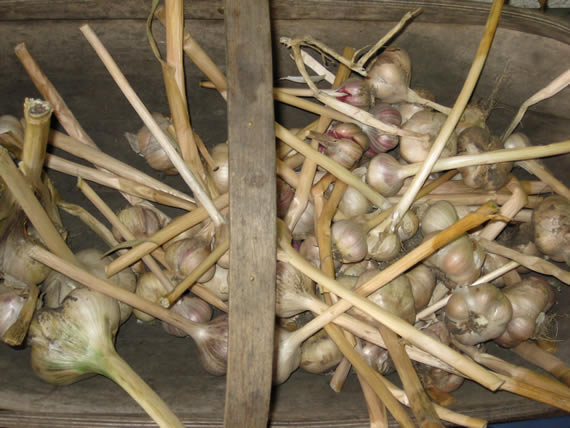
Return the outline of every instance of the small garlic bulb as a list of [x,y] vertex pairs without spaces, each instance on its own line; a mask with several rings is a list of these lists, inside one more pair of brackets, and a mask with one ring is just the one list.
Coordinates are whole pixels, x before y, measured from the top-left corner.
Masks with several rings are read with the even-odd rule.
[[[201,299],[200,298],[187,295],[182,295],[175,304],[171,306],[170,310],[185,318],[198,323],[207,323],[212,317],[213,311],[210,305]],[[167,323],[162,322],[162,326],[165,332],[171,335],[179,337],[186,337],[187,333]]]
[[215,146],[211,149],[210,154],[216,166],[216,169],[211,168],[209,164],[207,166],[209,174],[211,175],[218,191],[222,194],[228,192],[229,186],[229,147],[227,143],[222,143]]
[[457,222],[458,218],[455,208],[449,201],[438,201],[429,207],[424,213],[421,219],[421,229],[423,234],[425,235],[443,230]]
[[343,139],[319,140],[319,143],[325,147],[324,154],[347,169],[352,169],[363,155],[363,148],[356,142],[352,139],[342,138]]
[[395,371],[394,366],[387,350],[364,340],[360,340],[358,345],[355,348],[360,355],[367,363],[371,367],[383,375],[387,375]]
[[[350,186],[348,186],[339,204],[338,209],[348,218],[368,213],[372,210],[372,203],[364,195],[354,188]],[[367,167],[360,167],[353,170],[352,174],[364,181],[364,177],[367,172]]]
[[514,347],[526,340],[538,337],[544,328],[545,318],[545,313],[551,308],[555,301],[555,294],[553,289],[546,281],[534,276],[506,288],[502,291],[512,306],[512,317],[504,332],[500,337],[495,341],[505,347]]
[[[147,272],[140,276],[137,283],[136,292],[137,295],[151,302],[158,303],[161,297],[165,296],[168,292],[156,276],[151,272]],[[133,313],[138,320],[144,322],[150,322],[154,320],[154,317],[144,312],[137,309],[133,309]]]
[[403,102],[396,105],[395,106],[400,113],[401,117],[401,125],[405,124],[414,114],[418,112],[426,109],[426,107],[419,104],[411,103],[407,102]]
[[[160,230],[161,224],[156,214],[151,210],[145,207],[136,205],[122,209],[117,215],[117,216],[123,225],[134,235],[136,240],[142,240],[154,234]],[[114,227],[112,231],[114,236],[119,242],[124,240],[121,233]]]
[[300,255],[304,257],[310,263],[317,268],[320,269],[320,251],[318,245],[317,238],[313,235],[309,235],[301,244],[299,251]]
[[[503,162],[489,165],[481,165],[459,168],[465,184],[471,188],[489,190],[497,190],[504,186],[508,181],[512,166],[512,162]],[[500,141],[497,137],[493,137],[487,129],[478,126],[474,126],[464,130],[458,139],[458,155],[464,154],[468,155],[482,153],[497,150],[503,148]]]
[[346,80],[335,92],[347,94],[336,99],[367,111],[374,102],[374,97],[367,83],[362,79],[358,77],[354,77]]
[[[367,125],[363,125],[362,129],[370,139],[370,148],[373,153],[383,153],[393,149],[399,144],[399,137],[395,135],[387,134],[377,129]],[[378,103],[368,112],[371,114],[377,119],[385,123],[399,127],[402,122],[402,118],[400,112],[394,107],[386,103]]]
[[366,81],[370,86],[374,96],[384,102],[389,103],[395,103],[407,100],[408,90],[411,79],[411,61],[409,55],[405,50],[397,48],[387,48],[368,66]]
[[325,134],[326,136],[331,137],[335,139],[348,139],[353,141],[359,145],[363,150],[367,150],[369,146],[370,142],[368,137],[358,125],[352,123],[334,122],[330,127]]
[[414,299],[415,307],[416,311],[419,311],[427,306],[432,296],[436,283],[434,274],[431,269],[422,264],[421,263],[405,274],[409,281]]
[[347,263],[359,262],[365,258],[368,252],[366,240],[366,234],[361,226],[354,221],[346,220],[342,220],[335,222],[331,228],[331,237],[335,259],[340,259],[342,262]]
[[[154,169],[170,175],[176,175],[178,173],[165,151],[147,127],[143,126],[136,135],[126,133],[125,135],[132,150],[144,158],[149,166]],[[179,150],[178,146],[173,136],[167,132],[172,123],[170,119],[159,113],[153,113],[153,117],[159,126],[169,137],[170,142],[175,149]]]
[[555,261],[564,262],[570,267],[570,201],[560,196],[555,195],[544,199],[534,211],[532,218],[532,223],[534,227],[534,241],[539,250],[544,254],[548,256]]
[[458,136],[465,130],[471,127],[478,127],[483,129],[488,130],[486,123],[487,114],[479,104],[468,104],[459,122],[456,127],[455,132]]
[[455,289],[445,308],[445,322],[451,334],[461,343],[468,345],[475,345],[499,337],[505,330],[512,316],[512,307],[510,301],[499,289],[488,283],[484,283],[474,286],[460,286]]
[[342,353],[332,339],[328,336],[324,330],[321,330],[304,342],[301,347],[301,354],[300,367],[307,372],[316,374],[323,373],[335,367],[339,364],[343,357]]
[[[430,137],[428,141],[422,141],[412,137],[401,137],[400,142],[400,157],[410,163],[423,162],[426,158],[436,137],[448,116],[438,112],[424,110],[416,113],[402,126],[402,129],[428,135]],[[455,155],[457,151],[457,138],[454,131],[449,138],[439,158],[451,157]]]
[[400,222],[398,226],[396,231],[401,242],[406,241],[411,238],[417,233],[419,226],[419,220],[416,214],[411,211],[407,211]]
[[202,283],[201,285],[209,290],[215,294],[219,298],[223,301],[227,301],[229,299],[229,295],[228,274],[229,270],[224,268],[218,265],[215,270],[214,276],[208,281]]
[[401,242],[398,234],[386,231],[378,233],[369,233],[366,240],[368,256],[374,260],[379,262],[382,261],[390,261],[397,257],[401,249]]
[[384,196],[393,196],[400,190],[403,184],[402,168],[399,162],[389,154],[381,153],[374,156],[370,161],[366,175],[366,182],[377,191]]
[[[202,241],[195,239],[185,239],[172,243],[167,249],[165,254],[166,262],[171,272],[178,278],[182,279],[189,275],[207,258],[210,253],[208,246]],[[208,281],[214,276],[216,266],[212,265],[197,281],[201,283]]]

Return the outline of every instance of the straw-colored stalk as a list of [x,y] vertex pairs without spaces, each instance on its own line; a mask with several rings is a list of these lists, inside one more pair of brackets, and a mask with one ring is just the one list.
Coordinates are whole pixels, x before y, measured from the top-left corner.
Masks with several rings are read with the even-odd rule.
[[570,368],[564,361],[544,350],[534,343],[527,341],[525,341],[510,350],[528,361],[543,369],[565,384],[567,386],[566,390],[566,396],[570,393],[568,386],[570,386]]
[[570,272],[561,269],[557,266],[539,257],[525,255],[516,251],[489,240],[480,238],[475,238],[480,246],[488,252],[502,256],[517,262],[521,265],[533,271],[547,275],[553,276],[568,285],[570,285]]
[[[133,248],[123,255],[111,262],[106,267],[106,272],[107,276],[111,276],[141,259],[144,256],[152,252],[162,245],[188,229],[208,218],[208,214],[202,206],[192,211],[177,218],[150,237],[144,242]],[[218,209],[224,209],[228,204],[228,194],[224,194],[215,200],[214,202]]]
[[325,202],[324,195],[325,191],[329,188],[330,185],[336,181],[336,177],[329,173],[327,173],[315,184],[311,190],[311,194],[313,199],[314,209],[314,214],[316,218],[320,217],[324,207]]
[[[384,404],[378,397],[373,389],[363,377],[357,373],[357,375],[367,407],[370,423],[370,428],[388,428],[388,413]],[[348,367],[352,367],[346,357],[343,361],[347,361]],[[335,369],[335,375],[337,372]]]
[[59,233],[57,229],[29,186],[27,181],[15,165],[8,152],[4,147],[0,147],[0,176],[15,199],[31,222],[45,244],[50,250],[71,263],[77,263],[75,257]]
[[570,84],[570,69],[568,69],[546,86],[533,95],[522,104],[514,118],[502,137],[504,143],[518,125],[522,119],[527,109],[531,106],[539,102],[555,95]]
[[301,56],[303,61],[306,66],[310,68],[318,75],[323,77],[325,81],[329,82],[331,84],[333,83],[335,78],[334,74],[324,67],[321,63],[316,60],[309,54],[304,50],[301,49]]
[[[510,195],[508,194],[493,192],[487,192],[485,193],[446,194],[435,194],[425,195],[417,200],[416,203],[435,202],[445,200],[455,205],[481,205],[489,202],[493,202],[502,205],[509,199]],[[529,196],[527,204],[524,206],[527,208],[536,208],[541,203],[544,198],[536,196]],[[387,198],[388,201],[392,203],[396,203],[402,198],[399,196],[396,196]]]
[[49,103],[45,101],[36,99],[26,98],[24,105],[24,117],[26,122],[22,155],[22,162],[21,169],[33,185],[37,186],[41,180],[41,174],[45,157],[51,116],[53,110]]
[[299,255],[290,245],[290,234],[282,222],[278,221],[279,245],[282,251],[278,251],[278,258],[288,262],[315,281],[323,285],[343,299],[329,309],[326,313],[335,313],[331,319],[327,319],[322,314],[313,320],[313,326],[317,323],[327,324],[337,315],[347,310],[353,305],[366,312],[377,321],[382,323],[409,342],[430,353],[435,354],[443,361],[490,389],[495,390],[503,383],[495,376],[439,342],[427,336],[396,316],[380,308],[361,296],[369,294],[396,277],[408,268],[414,265],[460,234],[474,226],[469,227],[472,221],[480,224],[490,217],[486,207],[481,213],[472,214],[424,243],[359,288],[361,294],[348,290],[316,269]]
[[280,159],[276,159],[276,173],[288,184],[295,189],[299,186],[299,177],[297,173],[293,169],[289,167]]
[[570,199],[570,189],[563,183],[559,180],[546,168],[538,162],[531,160],[521,161],[516,164],[529,172],[534,175],[547,185],[556,193],[566,198],[566,199]]
[[161,192],[167,193],[190,202],[195,203],[194,198],[178,190],[173,188],[149,175],[111,156],[84,144],[74,138],[51,129],[48,141],[52,146],[85,160],[118,176],[123,177]]
[[100,58],[123,93],[148,128],[163,148],[183,179],[190,188],[196,198],[206,210],[216,225],[224,224],[225,220],[213,203],[194,175],[188,168],[183,160],[171,144],[168,137],[160,128],[148,110],[128,82],[109,53],[96,35],[86,23],[80,29]]
[[430,174],[434,166],[461,117],[474,89],[482,70],[492,43],[499,20],[504,0],[494,0],[480,44],[462,89],[451,111],[432,145],[429,153],[424,161],[422,168],[415,176],[407,191],[399,202],[391,217],[392,228],[395,229],[412,204],[426,179]]

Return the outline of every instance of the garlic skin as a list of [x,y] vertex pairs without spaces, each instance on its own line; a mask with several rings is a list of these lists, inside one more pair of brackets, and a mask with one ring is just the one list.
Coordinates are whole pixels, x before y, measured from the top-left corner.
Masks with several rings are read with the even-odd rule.
[[382,261],[390,261],[397,257],[401,249],[401,242],[398,234],[386,231],[378,233],[373,232],[369,233],[366,240],[368,256],[372,259],[379,262]]
[[[134,235],[136,240],[142,240],[158,232],[162,226],[156,214],[151,210],[145,207],[136,205],[122,209],[117,215],[117,216],[123,225]],[[119,241],[124,241],[122,234],[117,229],[113,227],[112,232],[115,238]]]
[[[187,295],[182,295],[175,304],[171,306],[170,310],[185,318],[198,323],[205,323],[211,320],[213,312],[211,306],[200,298]],[[168,334],[179,337],[186,337],[187,335],[185,332],[167,323],[161,322],[163,329]]]
[[286,318],[291,317],[306,310],[308,306],[307,299],[308,295],[313,295],[313,284],[312,280],[288,263],[284,262],[278,261],[276,267],[276,291],[275,295],[276,307],[276,312],[277,316]]
[[[207,258],[210,253],[208,246],[202,241],[195,239],[183,239],[172,244],[167,248],[165,254],[166,262],[170,270],[178,279],[182,279],[189,275]],[[197,280],[201,283],[208,281],[213,278],[215,272],[216,266],[214,265]]]
[[[367,297],[368,299],[389,312],[398,316],[412,325],[415,321],[416,313],[414,300],[410,283],[408,279],[405,275],[400,275]],[[353,286],[356,288],[367,282],[380,272],[377,270],[372,270],[364,273],[359,277],[357,283]],[[376,322],[369,315],[357,308],[353,307],[347,313],[368,322]]]
[[[158,303],[161,297],[165,296],[168,292],[156,276],[151,272],[146,272],[138,278],[136,290],[137,295],[151,302]],[[137,309],[133,309],[133,313],[138,320],[144,322],[150,322],[154,320],[154,317],[144,312]]]
[[458,286],[454,291],[445,309],[445,322],[451,334],[461,343],[467,345],[475,345],[498,337],[505,331],[513,313],[510,301],[499,289],[488,283],[484,283],[474,286]]
[[335,92],[346,94],[346,95],[336,98],[339,100],[359,108],[366,110],[368,110],[374,102],[374,97],[368,84],[362,79],[358,77],[353,77],[344,81],[344,82]]
[[536,277],[531,277],[506,288],[502,291],[512,305],[512,318],[508,324],[504,333],[494,341],[507,348],[516,346],[524,341],[537,336],[541,333],[545,319],[545,313],[551,308],[555,301],[555,293],[551,286],[545,281]]
[[396,230],[396,231],[401,242],[406,241],[412,238],[417,233],[419,226],[419,219],[416,214],[412,211],[407,211],[400,222]]
[[370,144],[370,141],[368,137],[358,125],[352,123],[334,122],[330,127],[325,134],[326,136],[331,137],[335,139],[346,139],[351,140],[360,146],[363,150],[367,150]]
[[8,283],[4,281],[0,281],[0,338],[4,336],[4,335],[17,320],[22,309],[27,300],[25,295],[26,289]]
[[63,301],[60,309],[44,309],[37,312],[32,319],[28,335],[28,343],[31,348],[31,362],[33,371],[44,381],[58,385],[67,385],[94,375],[98,373],[105,374],[101,366],[105,366],[104,355],[109,352],[114,352],[113,342],[120,323],[120,310],[116,300],[86,288],[76,288]]
[[[382,131],[367,125],[363,125],[362,129],[370,139],[370,150],[374,153],[384,153],[395,148],[399,142],[399,136],[382,133]],[[399,110],[386,103],[378,103],[368,112],[377,119],[385,123],[399,127],[403,121]]]
[[[110,282],[130,292],[135,292],[137,282],[136,277],[130,269],[125,269],[108,278],[105,271],[106,265],[112,261],[111,257],[103,257],[103,253],[96,249],[85,249],[75,254],[76,258],[86,271],[99,278]],[[83,286],[58,272],[52,271],[45,281],[42,286],[42,295],[45,306],[49,308],[56,308],[60,306],[64,300],[73,290],[83,288]],[[127,321],[133,311],[131,306],[119,301],[120,319],[121,324]]]
[[313,203],[309,201],[305,209],[294,228],[292,232],[293,239],[298,240],[303,240],[309,235],[314,233],[314,207]]
[[465,130],[472,127],[478,127],[488,131],[486,123],[487,114],[479,104],[468,104],[465,109],[463,114],[459,122],[456,127],[455,132],[458,136]]
[[320,269],[320,248],[319,250],[317,239],[315,235],[309,235],[301,244],[299,249],[299,253],[316,268]]
[[326,372],[337,366],[343,358],[341,351],[323,329],[304,342],[301,347],[301,352],[300,367],[307,372],[318,374]]
[[227,143],[216,144],[210,151],[210,154],[216,167],[214,170],[208,163],[206,163],[208,171],[214,182],[220,194],[227,193],[229,189],[229,147]]
[[319,140],[319,144],[324,146],[325,148],[324,154],[347,169],[352,169],[361,157],[364,151],[360,145],[352,139],[342,138],[343,139]]
[[414,301],[416,313],[427,306],[431,298],[436,284],[435,277],[431,269],[422,264],[421,263],[405,274],[408,279],[409,280]]
[[[495,190],[503,187],[508,181],[513,164],[512,162],[503,162],[489,165],[481,165],[459,168],[461,174],[466,185],[474,189]],[[464,130],[458,138],[458,154],[475,154],[502,149],[502,145],[500,141],[497,137],[493,137],[487,129],[478,126],[474,126]]]
[[368,67],[366,81],[370,87],[374,96],[387,103],[396,103],[406,101],[411,78],[411,61],[409,55],[405,50],[398,48],[386,48],[382,53],[374,59]]
[[366,234],[360,225],[350,220],[342,220],[335,222],[331,228],[331,237],[335,259],[340,259],[344,263],[350,263],[362,261],[366,256],[368,251],[366,240]]
[[[348,186],[339,204],[338,209],[348,218],[369,213],[372,209],[373,205],[364,195],[354,188],[350,186]],[[352,173],[364,181],[364,178],[367,173],[367,168],[363,167],[360,167],[353,170]]]
[[438,232],[447,228],[457,222],[458,218],[455,208],[449,201],[438,201],[432,205],[426,210],[421,218],[421,229],[424,236],[436,232]]
[[372,269],[378,269],[378,265],[375,261],[371,260],[365,260],[356,263],[342,264],[339,269],[336,269],[337,273],[337,281],[339,281],[341,277],[340,275],[351,277],[356,277],[356,278],[365,272]]
[[227,370],[228,348],[228,331],[229,327],[227,314],[223,314],[218,316],[206,324],[202,324],[197,334],[192,335],[192,339],[197,343],[199,354],[199,359],[202,367],[208,373],[214,376],[220,376],[225,375]]
[[401,166],[399,162],[389,154],[381,153],[374,156],[370,161],[366,175],[366,183],[368,184],[382,195],[385,196],[392,196],[398,193],[403,184],[403,177],[401,173]]
[[[215,228],[215,233],[213,241],[211,247],[213,251],[215,249],[227,240],[229,241],[229,223],[224,223]],[[222,268],[229,269],[230,264],[229,249],[221,256],[213,267],[217,266],[221,266]],[[223,215],[227,215],[229,212],[222,211]],[[204,274],[206,278],[209,271]]]
[[[402,126],[402,129],[428,135],[430,141],[423,141],[410,137],[400,137],[400,156],[407,162],[412,163],[423,162],[426,158],[436,138],[448,116],[438,112],[424,110],[416,113]],[[451,157],[455,155],[457,151],[457,137],[454,131],[449,138],[439,158]]]
[[[161,146],[145,125],[135,135],[128,133],[125,134],[131,148],[134,152],[143,157],[149,166],[157,171],[161,171],[169,175],[174,175],[178,174],[176,169]],[[175,149],[179,151],[178,146],[174,138],[168,131],[172,124],[170,119],[159,113],[153,113],[152,116],[159,126],[169,137],[170,142]]]
[[217,266],[215,270],[214,276],[208,281],[202,283],[201,285],[209,290],[215,294],[219,298],[223,301],[228,301],[229,297],[229,291],[228,276],[229,270],[219,266]]
[[414,114],[420,111],[426,110],[426,107],[419,104],[411,103],[407,102],[403,102],[395,105],[400,113],[401,117],[401,125],[405,124]]
[[548,256],[555,261],[564,262],[570,267],[570,201],[560,196],[555,195],[544,199],[534,211],[532,217],[532,224],[534,228],[534,241],[539,250],[544,254]]
[[283,180],[277,176],[277,216],[282,219],[284,218],[295,195],[295,190],[290,186]]
[[366,361],[368,365],[376,370],[383,375],[387,375],[395,371],[395,368],[387,350],[364,340],[359,340],[359,344],[355,348],[361,357]]
[[283,384],[299,366],[301,359],[301,347],[297,344],[287,340],[293,333],[281,327],[276,327],[274,335],[273,372],[273,384],[278,385]]

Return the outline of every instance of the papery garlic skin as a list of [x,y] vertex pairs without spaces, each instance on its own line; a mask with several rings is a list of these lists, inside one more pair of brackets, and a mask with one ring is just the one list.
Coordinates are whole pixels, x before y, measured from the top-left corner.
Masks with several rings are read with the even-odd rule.
[[[117,215],[117,216],[121,223],[134,235],[136,240],[142,240],[158,232],[162,226],[158,217],[155,212],[146,207],[135,205],[122,209]],[[115,238],[119,241],[125,240],[122,235],[117,229],[113,227],[112,231]]]
[[4,281],[0,281],[0,339],[7,332],[18,319],[22,309],[27,300],[25,294],[26,289],[18,286],[12,285]]
[[212,177],[218,191],[222,194],[228,192],[229,188],[229,147],[227,143],[216,144],[210,151],[210,154],[215,164],[215,168],[212,168],[207,162],[207,168],[210,175]]
[[[402,129],[430,136],[428,141],[422,141],[412,137],[400,137],[400,154],[403,159],[410,163],[424,162],[435,140],[448,116],[438,112],[424,110],[416,113],[402,126]],[[440,158],[450,157],[455,155],[457,151],[457,137],[454,131],[446,143],[444,148],[441,153]]]
[[368,67],[366,81],[369,84],[374,96],[384,102],[389,103],[397,103],[407,100],[408,90],[411,79],[411,61],[409,55],[405,50],[398,48],[386,48],[383,52],[372,61]]
[[[147,272],[138,278],[136,290],[137,295],[151,302],[158,303],[161,297],[165,296],[168,292],[157,277],[151,272]],[[150,322],[154,320],[154,317],[144,312],[137,309],[133,309],[133,313],[138,320],[144,322]]]
[[531,277],[516,284],[505,288],[503,292],[510,302],[513,310],[512,318],[509,323],[504,333],[494,341],[505,347],[514,347],[526,340],[534,338],[541,333],[545,319],[544,314],[551,308],[555,301],[555,293],[551,286],[545,281],[536,277]]
[[[170,270],[176,277],[181,279],[191,274],[209,255],[210,251],[207,245],[202,241],[195,239],[185,239],[172,243],[167,249],[165,254],[166,262]],[[208,281],[214,276],[216,267],[213,264],[198,280],[200,283]]]
[[461,343],[467,345],[475,345],[498,337],[505,331],[513,313],[510,301],[499,289],[488,283],[484,283],[474,286],[458,286],[454,291],[445,309],[445,322],[451,334]]
[[293,238],[297,240],[301,240],[306,238],[310,234],[314,233],[314,206],[312,202],[308,202],[306,207],[304,211],[299,219],[292,232]]
[[438,201],[430,206],[424,213],[421,218],[421,229],[424,236],[434,232],[438,232],[447,228],[454,224],[459,219],[454,206],[449,201]]
[[374,156],[370,161],[366,175],[366,183],[384,196],[392,196],[398,193],[403,184],[403,178],[401,172],[401,166],[399,162],[390,155],[385,153],[381,153]]
[[278,261],[276,268],[276,293],[275,297],[276,305],[276,314],[280,317],[288,318],[306,310],[308,306],[307,301],[307,297],[314,294],[312,280],[287,262]]
[[[372,209],[372,203],[364,195],[354,188],[350,186],[348,186],[339,204],[338,209],[348,218],[369,213]],[[364,180],[364,176],[367,174],[367,170],[364,166],[353,170],[352,173],[356,176]]]
[[422,264],[421,263],[405,274],[409,281],[413,295],[416,312],[427,306],[431,298],[436,284],[435,277],[431,269]]
[[396,230],[396,231],[401,242],[407,241],[413,237],[417,233],[419,226],[419,219],[416,214],[412,211],[407,211],[400,222]]
[[[362,128],[370,140],[370,150],[374,153],[384,153],[395,148],[399,142],[399,137],[395,135],[387,134],[377,129],[367,125],[363,125]],[[394,107],[386,103],[378,103],[368,112],[381,122],[398,127],[402,124],[402,118],[400,112]]]
[[540,203],[538,207],[534,210],[532,218],[532,223],[534,227],[534,241],[539,250],[544,254],[550,257],[553,261],[564,262],[570,267],[570,201],[560,196],[555,195],[547,198]]
[[277,326],[274,333],[273,374],[273,385],[279,385],[284,383],[299,366],[301,359],[301,348],[297,344],[287,340],[293,333]]
[[364,340],[360,340],[359,343],[355,348],[359,354],[367,363],[371,367],[383,375],[387,375],[394,372],[395,368],[387,350]]
[[342,220],[335,222],[331,228],[331,236],[335,258],[341,260],[345,263],[350,263],[362,261],[366,256],[368,251],[366,240],[366,234],[360,225],[350,220]]
[[197,331],[199,332],[191,337],[197,343],[199,354],[199,358],[202,368],[211,375],[218,376],[225,375],[227,370],[228,348],[228,331],[229,327],[227,314],[223,314],[216,317],[206,324],[202,324],[202,327]]
[[229,270],[217,265],[214,276],[208,281],[202,283],[201,285],[209,290],[215,294],[219,298],[223,301],[228,301],[229,297],[229,291],[228,276]]
[[323,329],[304,342],[301,347],[301,354],[300,367],[307,372],[318,374],[323,373],[337,366],[343,358],[343,354],[338,347],[326,333]]
[[345,95],[337,98],[337,99],[346,103],[365,110],[368,110],[374,101],[374,97],[368,84],[362,79],[358,77],[354,77],[346,80],[343,83],[335,92],[346,94]]

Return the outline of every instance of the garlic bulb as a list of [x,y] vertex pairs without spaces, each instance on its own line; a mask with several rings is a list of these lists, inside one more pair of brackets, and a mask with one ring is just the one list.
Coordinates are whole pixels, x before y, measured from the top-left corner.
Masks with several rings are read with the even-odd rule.
[[[372,210],[372,203],[364,195],[354,188],[350,186],[348,186],[339,204],[338,209],[348,218],[368,213]],[[360,167],[353,170],[352,173],[363,180],[367,172],[366,167]]]
[[[174,175],[178,173],[168,156],[160,144],[145,125],[135,135],[128,133],[125,134],[130,146],[133,151],[143,157],[149,166],[154,169],[170,175]],[[169,137],[170,142],[175,149],[179,150],[178,146],[174,138],[168,131],[172,124],[170,119],[159,113],[153,113],[152,116],[159,126]]]
[[280,218],[284,218],[295,195],[295,190],[284,181],[281,178],[277,177],[277,216]]
[[[139,205],[135,205],[122,209],[117,215],[117,216],[123,225],[134,235],[136,240],[142,240],[156,233],[162,226],[159,219],[155,213],[148,208]],[[116,229],[114,227],[112,231],[114,236],[119,242],[124,240],[121,233]]]
[[[211,306],[200,298],[187,295],[184,295],[178,299],[175,304],[171,306],[170,310],[185,318],[197,323],[205,323],[211,320],[213,312]],[[185,332],[167,323],[162,322],[162,326],[165,332],[171,335],[181,337],[186,337],[187,335]]]
[[331,137],[335,139],[347,139],[351,140],[360,146],[363,150],[367,150],[369,146],[370,142],[368,137],[358,125],[352,123],[334,122],[324,135]]
[[299,219],[292,232],[293,238],[297,240],[301,240],[306,238],[310,234],[314,233],[314,228],[315,224],[314,219],[314,207],[313,203],[309,201],[306,206],[305,210]]
[[301,244],[299,249],[299,253],[308,261],[314,266],[320,270],[320,251],[318,245],[317,238],[313,235],[309,235]]
[[28,256],[28,248],[41,242],[35,237],[36,233],[33,227],[24,215],[19,215],[15,220],[8,225],[1,225],[6,227],[2,236],[0,236],[0,273],[5,279],[23,284],[38,284],[45,280],[51,269]]
[[229,189],[229,147],[227,143],[216,144],[210,151],[210,154],[216,167],[212,169],[208,163],[207,165],[208,171],[214,182],[220,194],[227,193]]
[[[130,292],[135,292],[136,284],[136,278],[133,272],[129,269],[125,269],[108,278],[105,271],[106,265],[112,261],[112,257],[103,257],[103,253],[96,249],[85,249],[75,254],[76,258],[86,271],[97,277],[108,281]],[[75,289],[84,287],[83,286],[58,272],[52,271],[46,279],[42,286],[42,295],[45,306],[49,308],[56,308],[60,306],[65,298]],[[130,316],[132,312],[132,307],[119,301],[120,317],[121,324],[125,322]]]
[[547,198],[540,203],[538,207],[534,210],[532,218],[532,223],[534,227],[534,241],[539,250],[544,254],[548,256],[555,261],[564,262],[570,267],[570,202],[564,198],[556,195]]
[[[489,165],[481,165],[459,168],[465,184],[471,188],[489,190],[496,190],[503,187],[507,183],[512,166],[512,162],[503,162]],[[458,154],[476,154],[501,149],[503,148],[499,139],[492,136],[488,130],[478,126],[474,126],[464,130],[458,139]]]
[[326,333],[323,329],[304,342],[301,347],[301,352],[300,367],[307,372],[319,374],[327,371],[337,366],[343,358],[343,354],[334,342]]
[[335,259],[339,259],[346,263],[358,262],[362,260],[366,257],[368,250],[367,251],[366,235],[362,227],[358,224],[349,220],[342,220],[334,223],[331,228],[331,237]]
[[[342,264],[337,271],[338,274],[356,278],[365,272],[372,269],[378,269],[378,265],[375,261],[371,260],[365,260],[356,263]],[[341,277],[337,275],[337,281],[339,281]]]
[[[373,153],[383,153],[393,149],[399,144],[399,137],[395,135],[386,134],[377,129],[367,125],[363,125],[362,128],[370,140],[370,148]],[[385,123],[399,127],[402,122],[402,118],[400,112],[394,107],[386,103],[378,103],[368,112],[371,114],[377,119]]]
[[[229,225],[227,222],[216,227],[215,232],[212,249],[215,249],[227,240],[229,241]],[[229,254],[229,248],[217,261],[216,265],[229,270],[230,261]],[[228,215],[225,212],[224,215]]]
[[395,369],[392,361],[387,350],[364,340],[359,340],[359,342],[355,349],[369,366],[373,368],[383,375],[387,375],[393,372]]
[[405,274],[410,283],[415,305],[416,312],[427,306],[431,298],[436,283],[434,274],[431,270],[422,264],[421,263]]
[[359,108],[366,110],[368,110],[374,102],[374,97],[367,83],[362,79],[358,77],[354,77],[346,80],[344,82],[335,92],[346,94],[346,95],[336,98],[339,100]]
[[139,403],[159,425],[173,427],[183,426],[166,405],[115,351],[113,343],[120,321],[120,310],[116,300],[86,288],[77,288],[71,292],[58,309],[45,309],[37,311],[31,323],[28,338],[28,342],[31,348],[31,364],[34,371],[43,381],[58,385],[66,385],[97,374],[104,375],[117,383]]
[[[169,290],[166,290],[158,278],[151,272],[146,272],[138,278],[136,290],[137,295],[144,298],[149,301],[157,303],[161,298],[167,294]],[[154,317],[144,312],[137,309],[133,309],[133,313],[138,320],[144,322],[150,322],[154,320]]]
[[487,114],[479,104],[468,104],[465,109],[461,118],[455,129],[455,133],[459,136],[463,131],[471,127],[478,127],[488,131],[486,123]]
[[407,211],[400,222],[396,230],[396,231],[401,242],[406,241],[411,238],[417,233],[419,226],[419,220],[416,214],[411,211]]
[[401,242],[398,234],[386,231],[378,233],[371,232],[367,236],[366,243],[368,256],[372,259],[379,262],[382,261],[390,261],[397,257],[401,249]]
[[[532,223],[523,223],[519,224],[513,237],[510,243],[510,247],[523,254],[537,257],[541,257],[541,254],[537,246],[534,242],[534,228]],[[526,273],[531,272],[526,267],[520,266],[516,269],[520,273]]]
[[512,306],[508,299],[499,289],[488,283],[484,283],[474,286],[458,286],[454,291],[445,309],[445,322],[451,334],[461,343],[468,345],[473,345],[497,338],[504,332],[512,316]]
[[275,297],[276,305],[276,314],[280,317],[291,317],[308,309],[309,303],[307,303],[308,297],[313,294],[313,284],[312,280],[288,263],[279,261],[278,260],[276,268],[276,293]]
[[21,287],[8,283],[4,281],[0,281],[0,339],[18,319],[20,313],[27,299],[26,296],[26,288]]
[[411,61],[409,56],[405,50],[397,48],[386,48],[383,52],[373,60],[368,68],[366,80],[370,87],[374,96],[387,103],[395,103],[407,100],[409,86],[411,79]]
[[[412,137],[402,137],[400,140],[400,157],[410,163],[423,162],[426,158],[436,137],[447,118],[443,113],[424,110],[416,113],[402,126],[402,129],[428,135],[430,141],[422,141]],[[457,138],[455,133],[452,133],[445,146],[439,158],[451,157],[457,153]]]
[[219,298],[223,301],[227,301],[229,298],[229,293],[228,276],[229,270],[219,266],[217,266],[215,270],[214,276],[208,281],[202,283],[201,285],[209,290],[215,294]]
[[401,117],[401,124],[404,124],[416,113],[423,110],[426,110],[426,107],[419,104],[412,103],[406,102],[402,102],[395,105],[400,113]]
[[366,175],[366,182],[373,188],[381,194],[385,196],[392,196],[398,193],[403,184],[403,179],[401,166],[397,160],[390,155],[385,153],[381,153],[374,156],[370,161]]
[[[201,264],[210,253],[208,246],[202,241],[195,239],[185,239],[172,243],[167,249],[165,254],[166,262],[170,270],[176,277],[181,279],[191,274],[193,270]],[[216,267],[214,265],[199,278],[198,282],[202,283],[210,280],[214,275]]]
[[531,338],[537,337],[543,331],[545,319],[545,314],[555,302],[555,293],[551,286],[545,281],[536,277],[531,277],[506,288],[502,291],[512,305],[512,317],[503,334],[495,340],[504,347],[513,347]]
[[218,316],[206,324],[200,324],[196,323],[196,332],[191,336],[198,348],[199,354],[199,359],[202,367],[208,373],[215,376],[220,376],[225,375],[227,369],[228,347],[228,331],[229,327],[227,314],[223,314]]
[[[412,324],[415,322],[416,313],[414,300],[410,283],[408,279],[405,275],[400,275],[367,297],[369,299],[382,308],[398,316],[404,320]],[[377,270],[372,270],[364,273],[359,277],[357,282],[354,287],[356,288],[370,280],[380,272]],[[374,319],[364,312],[357,308],[353,307],[347,312],[352,315],[369,322],[374,322]]]
[[289,377],[299,366],[301,359],[301,349],[298,343],[294,341],[288,340],[294,333],[280,327],[276,327],[274,334],[274,351],[273,356],[274,360],[273,365],[273,384],[278,385],[284,383]]
[[447,228],[457,222],[458,218],[455,208],[449,201],[438,201],[429,207],[424,213],[421,218],[421,229],[424,236],[434,232],[438,232]]
[[330,140],[319,140],[319,144],[325,147],[324,154],[347,169],[352,169],[361,157],[364,151],[360,145],[352,139],[343,138],[341,139],[335,139],[331,138]]

